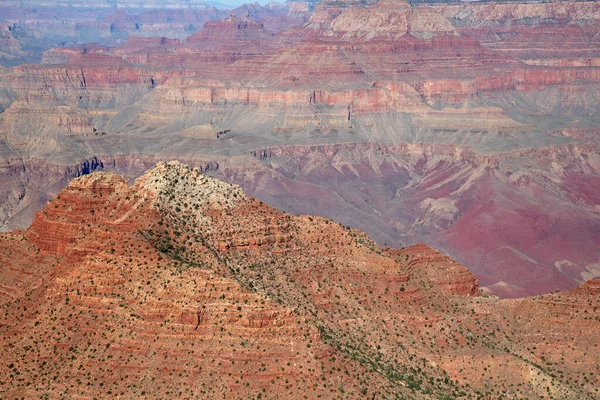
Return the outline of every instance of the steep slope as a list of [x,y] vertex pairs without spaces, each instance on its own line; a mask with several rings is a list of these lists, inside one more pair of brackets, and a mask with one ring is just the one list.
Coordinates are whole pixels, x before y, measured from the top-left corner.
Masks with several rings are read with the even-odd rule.
[[[397,251],[378,247],[362,233],[320,217],[287,215],[249,197],[238,188],[176,163],[159,164],[130,186],[114,174],[96,173],[76,179],[38,214],[30,229],[2,235],[0,239],[3,359],[0,363],[0,393],[5,396],[44,397],[141,396],[154,397],[297,398],[299,392],[311,398],[423,398],[493,396],[523,396],[527,398],[593,398],[600,377],[587,373],[598,369],[599,354],[594,338],[600,320],[597,282],[591,281],[574,291],[527,299],[505,300],[478,295],[478,282],[463,266],[423,244]],[[588,358],[564,358],[566,349]]]
[[[330,369],[349,368],[340,361],[330,361],[336,351],[321,341],[319,332],[310,316],[276,303],[262,295],[243,290],[236,281],[219,273],[218,255],[204,254],[201,265],[190,265],[151,246],[146,229],[159,226],[160,212],[152,206],[174,175],[161,166],[131,188],[118,176],[106,174],[95,174],[75,181],[41,212],[32,227],[25,233],[2,238],[3,338],[2,347],[12,360],[2,364],[2,394],[30,397],[49,396],[87,397],[100,396],[205,397],[269,397],[300,392],[328,393],[345,387],[356,398],[364,386],[353,376],[341,374],[319,387],[312,388]],[[240,191],[196,175],[199,182],[190,189],[208,196],[215,190],[212,200],[232,203],[226,196]],[[356,365],[351,368],[353,373],[378,383],[382,379]],[[10,256],[18,256],[18,263]]]

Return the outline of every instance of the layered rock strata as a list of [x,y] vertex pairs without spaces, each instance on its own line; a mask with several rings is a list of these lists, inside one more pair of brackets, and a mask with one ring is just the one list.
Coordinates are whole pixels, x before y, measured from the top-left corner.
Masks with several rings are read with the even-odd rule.
[[[5,234],[0,238],[2,315],[0,324],[2,349],[0,393],[6,396],[31,397],[56,396],[83,397],[106,396],[268,398],[297,398],[299,391],[310,397],[438,398],[443,395],[456,397],[503,396],[574,398],[593,398],[598,382],[598,351],[594,337],[599,320],[596,282],[592,280],[574,291],[517,300],[503,300],[479,294],[477,280],[461,265],[423,244],[396,251],[378,247],[365,234],[320,217],[287,215],[245,195],[241,189],[176,163],[160,164],[130,185],[114,174],[96,173],[76,179],[39,213],[29,230]],[[583,357],[563,357],[567,350]]]
[[[207,22],[205,28],[184,39],[134,38],[117,47],[90,46],[47,53],[47,61],[58,64],[10,67],[0,72],[0,152],[10,186],[3,190],[2,220],[5,227],[28,226],[36,210],[73,176],[65,171],[93,158],[133,178],[158,160],[180,159],[196,165],[218,165],[220,176],[242,184],[254,195],[288,211],[321,214],[365,230],[381,244],[407,245],[426,240],[472,268],[485,288],[506,298],[569,289],[600,273],[597,246],[600,202],[593,189],[598,184],[598,70],[597,22],[594,2],[558,2],[539,4],[469,4],[414,7],[405,2],[334,2],[320,2],[307,25],[273,33],[258,16],[282,16],[279,8],[250,6],[221,21]],[[51,185],[35,174],[41,169],[52,171]],[[318,160],[326,152],[330,166]],[[123,24],[129,19],[121,14],[116,16]],[[113,160],[128,160],[114,168]]]

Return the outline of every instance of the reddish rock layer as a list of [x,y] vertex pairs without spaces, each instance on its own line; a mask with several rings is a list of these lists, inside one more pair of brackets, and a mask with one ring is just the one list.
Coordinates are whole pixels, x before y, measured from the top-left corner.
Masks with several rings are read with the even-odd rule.
[[[159,165],[129,186],[117,175],[97,173],[76,179],[39,213],[28,231],[5,234],[0,238],[2,301],[0,391],[5,396],[43,397],[144,396],[296,398],[299,390],[311,397],[435,398],[450,394],[456,397],[507,396],[542,398],[550,391],[555,398],[593,398],[600,377],[587,373],[598,369],[599,354],[594,338],[600,318],[594,280],[574,291],[511,301],[477,295],[477,281],[463,266],[423,245],[397,250],[379,248],[363,234],[319,217],[292,217],[246,197],[240,189],[202,175],[197,171],[173,163]],[[565,350],[588,357],[564,359]]]
[[[593,2],[556,2],[540,4],[470,4],[411,7],[405,2],[326,1],[318,4],[309,24],[273,34],[260,16],[282,18],[282,7],[250,5],[223,20],[211,22],[185,40],[134,38],[117,47],[85,46],[76,50],[57,50],[47,54],[48,61],[61,64],[3,69],[0,73],[0,151],[9,188],[1,188],[0,218],[3,226],[27,226],[37,208],[68,181],[61,171],[95,157],[108,165],[117,157],[128,161],[120,167],[132,177],[140,174],[149,161],[179,158],[195,165],[220,165],[222,176],[247,187],[254,194],[285,210],[330,216],[368,231],[379,243],[400,245],[424,242],[435,245],[474,270],[483,287],[506,298],[569,289],[600,274],[598,246],[600,200],[594,189],[598,183],[599,70],[597,4]],[[173,15],[191,21],[193,14],[155,12],[138,17],[155,22]],[[118,11],[113,17],[121,24],[130,25],[138,18]],[[50,165],[51,185],[37,175],[43,165]],[[293,5],[296,15],[312,8],[306,5]]]

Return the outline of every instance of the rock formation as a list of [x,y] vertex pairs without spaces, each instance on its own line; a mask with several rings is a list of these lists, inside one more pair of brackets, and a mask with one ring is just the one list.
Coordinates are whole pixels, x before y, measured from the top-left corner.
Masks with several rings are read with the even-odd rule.
[[[437,4],[413,6],[403,1],[324,1],[316,5],[310,21],[301,26],[283,28],[312,10],[311,4],[263,7],[251,5],[232,11],[233,16],[211,14],[201,30],[174,38],[133,37],[117,46],[87,45],[46,52],[44,65],[21,65],[0,70],[0,153],[5,184],[0,189],[0,216],[4,229],[29,226],[35,210],[58,193],[85,160],[97,159],[100,165],[133,178],[158,161],[177,159],[196,165],[210,165],[210,173],[241,185],[252,195],[287,212],[323,215],[365,231],[379,243],[401,246],[424,242],[435,246],[473,270],[485,289],[507,298],[571,289],[600,274],[600,217],[598,141],[600,67],[597,2]],[[113,33],[144,21],[160,23],[173,16],[193,24],[205,17],[175,9],[172,14],[149,10],[139,15],[112,9],[106,18],[114,20]]]
[[91,44],[114,46],[123,43],[130,37],[144,37],[177,39],[182,40],[201,29],[206,22],[219,20],[227,16],[229,12],[240,17],[248,14],[255,19],[265,23],[268,30],[275,32],[294,25],[300,25],[308,20],[309,10],[292,9],[288,4],[272,3],[263,7],[257,3],[245,5],[229,11],[207,5],[202,1],[109,1],[100,0],[91,2],[71,1],[42,1],[24,2],[8,1],[0,4],[0,65],[10,66],[28,63],[60,63],[67,59],[53,57],[57,52],[73,50],[81,52],[89,48]]
[[0,362],[0,395],[4,397],[152,397],[297,398],[300,392],[311,398],[469,398],[478,397],[571,398],[595,398],[600,381],[596,337],[600,316],[597,280],[572,291],[516,300],[502,300],[479,293],[477,279],[463,266],[423,244],[400,250],[379,247],[364,234],[321,217],[287,215],[245,195],[240,188],[206,176],[178,163],[161,163],[131,184],[112,173],[94,173],[75,179],[38,213],[30,229],[3,234],[0,238],[0,327],[3,356]]

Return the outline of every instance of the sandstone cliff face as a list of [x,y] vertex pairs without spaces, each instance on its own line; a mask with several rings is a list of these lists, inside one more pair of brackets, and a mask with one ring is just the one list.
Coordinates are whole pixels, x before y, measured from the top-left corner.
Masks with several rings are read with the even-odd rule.
[[545,3],[499,3],[452,5],[440,5],[434,7],[443,13],[447,18],[455,19],[457,24],[466,25],[484,25],[491,22],[501,25],[526,24],[536,25],[548,20],[552,20],[593,23],[600,18],[600,7],[597,2],[591,1],[578,2],[562,1],[556,1]]
[[331,36],[340,36],[348,38],[355,38],[368,39],[385,37],[391,39],[397,39],[408,34],[423,39],[427,39],[442,34],[455,34],[453,25],[441,13],[431,12],[425,8],[411,9],[408,4],[391,3],[387,5],[380,2],[378,7],[368,8],[349,8],[345,10],[331,22],[329,28],[325,34]]
[[[378,247],[364,234],[320,217],[292,217],[246,196],[240,189],[177,163],[161,163],[130,186],[116,174],[96,173],[76,179],[38,214],[30,229],[0,236],[0,299],[3,310],[0,326],[5,357],[0,361],[0,393],[7,396],[51,396],[90,397],[104,395],[163,397],[168,396],[296,398],[299,390],[312,397],[435,398],[442,393],[462,397],[507,395],[541,399],[549,389],[555,398],[592,398],[599,377],[586,373],[598,368],[598,351],[592,338],[599,321],[594,281],[574,291],[521,300],[502,300],[477,294],[478,283],[466,268],[422,244],[397,251]],[[560,358],[567,345],[588,357],[580,363]],[[534,336],[543,335],[543,344]]]

